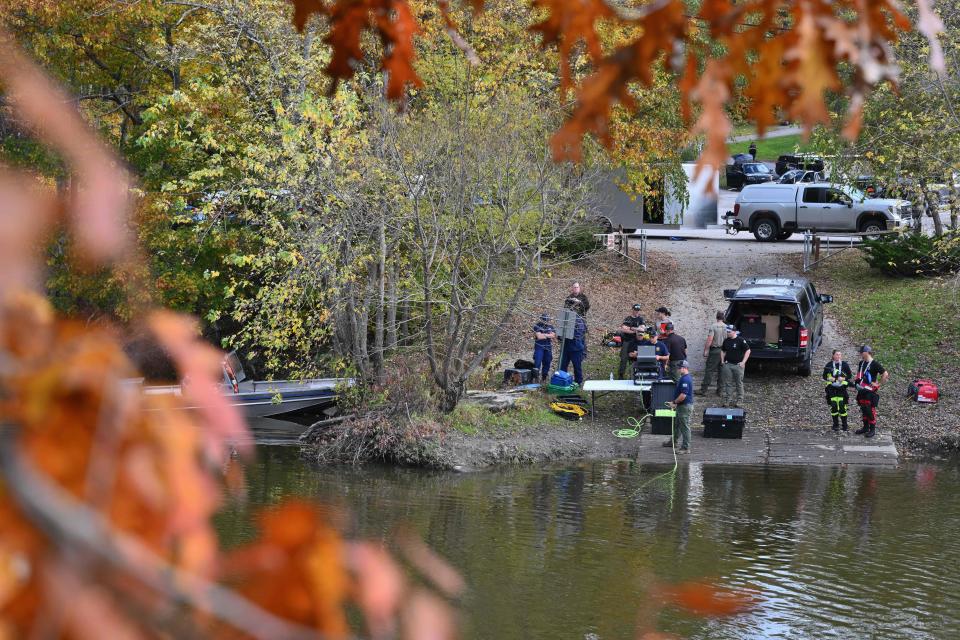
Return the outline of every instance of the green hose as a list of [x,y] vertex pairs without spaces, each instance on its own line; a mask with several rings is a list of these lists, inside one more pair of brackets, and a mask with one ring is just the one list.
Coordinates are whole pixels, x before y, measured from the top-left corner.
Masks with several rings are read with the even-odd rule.
[[[666,472],[657,475],[640,485],[634,493],[635,494],[640,492],[648,486],[653,483],[660,480],[674,479],[678,468],[678,460],[676,452],[675,427],[675,413],[671,420],[671,441],[672,445],[671,449],[674,457],[674,464],[673,468]],[[634,418],[628,418],[628,422]],[[672,494],[671,496],[671,507],[672,505]]]
[[612,431],[614,437],[627,439],[639,436],[643,427],[643,422],[651,415],[648,413],[642,416],[638,419],[631,416],[626,419],[631,428],[624,428]]

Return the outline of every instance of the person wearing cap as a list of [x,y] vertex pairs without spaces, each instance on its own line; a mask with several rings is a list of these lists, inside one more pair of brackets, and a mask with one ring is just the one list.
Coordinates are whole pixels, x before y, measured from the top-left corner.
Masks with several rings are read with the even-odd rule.
[[634,304],[631,311],[631,314],[624,318],[623,322],[620,329],[621,340],[620,361],[618,372],[618,378],[623,379],[631,358],[631,353],[635,354],[636,347],[638,340],[644,329],[644,318],[640,315],[641,307],[639,304]]
[[671,438],[663,443],[663,447],[675,447],[677,439],[680,438],[680,447],[676,452],[680,454],[689,454],[691,437],[690,422],[694,406],[693,378],[689,373],[689,363],[684,359],[677,364],[681,375],[676,383],[674,400],[668,404],[676,410],[675,428]]
[[857,390],[857,402],[861,409],[863,423],[863,427],[854,432],[868,438],[876,436],[876,428],[877,408],[879,404],[879,391],[881,387],[889,378],[889,374],[881,364],[874,359],[871,347],[867,345],[862,345],[859,350],[861,360],[854,378]]
[[842,420],[842,432],[848,432],[848,386],[853,377],[851,368],[847,362],[843,360],[841,351],[834,349],[831,359],[824,367],[822,378],[825,383],[826,398],[832,416],[832,431],[840,431]]
[[744,376],[745,368],[751,352],[749,345],[739,334],[737,328],[733,325],[726,325],[727,336],[721,347],[721,369],[724,406],[739,407],[744,401]]
[[669,364],[669,349],[666,343],[660,340],[657,331],[652,327],[648,329],[648,335],[650,343],[655,346],[655,356],[657,361],[660,380],[667,377],[666,371]]
[[552,351],[553,341],[556,337],[555,329],[551,322],[551,317],[545,313],[540,316],[539,321],[533,327],[533,331],[535,335],[534,352],[534,373],[539,375],[541,381],[547,380],[552,360]]
[[720,396],[722,392],[721,359],[721,348],[726,336],[726,325],[724,321],[724,314],[721,310],[715,313],[715,322],[708,330],[703,355],[706,361],[703,381],[700,390],[700,394],[706,394],[715,381],[716,385],[716,395]]
[[675,333],[673,322],[667,322],[663,327],[666,337],[662,340],[665,343],[669,353],[668,361],[670,378],[677,382],[681,376],[679,364],[687,359],[687,344],[684,338]]
[[672,322],[672,318],[670,310],[662,305],[655,310],[656,318],[656,326],[662,338],[666,336],[666,324]]
[[573,309],[581,316],[585,316],[589,310],[590,304],[586,295],[582,292],[582,288],[580,283],[576,281],[572,283],[569,294],[564,303],[565,307]]

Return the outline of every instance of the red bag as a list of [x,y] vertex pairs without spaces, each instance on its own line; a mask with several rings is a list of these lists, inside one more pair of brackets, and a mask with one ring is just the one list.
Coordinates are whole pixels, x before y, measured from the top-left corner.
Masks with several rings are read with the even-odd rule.
[[939,396],[939,391],[937,386],[932,380],[926,379],[917,379],[912,382],[908,388],[908,396],[918,402],[925,403],[934,403],[938,402]]

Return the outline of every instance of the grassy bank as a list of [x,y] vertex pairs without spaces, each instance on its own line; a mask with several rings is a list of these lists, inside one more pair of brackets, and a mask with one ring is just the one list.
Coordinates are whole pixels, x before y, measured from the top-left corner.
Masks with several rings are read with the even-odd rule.
[[[809,144],[803,143],[800,134],[755,141],[757,145],[757,160],[774,162],[781,155],[793,153],[797,151],[808,151],[812,148]],[[751,141],[730,143],[729,150],[731,154],[747,153]]]
[[835,295],[834,312],[842,318],[849,334],[859,342],[871,345],[883,363],[903,378],[925,376],[945,379],[950,372],[960,371],[960,319],[960,299],[953,283],[947,280],[891,278],[870,269],[859,252],[851,251],[829,260],[817,271],[816,278],[822,290]]

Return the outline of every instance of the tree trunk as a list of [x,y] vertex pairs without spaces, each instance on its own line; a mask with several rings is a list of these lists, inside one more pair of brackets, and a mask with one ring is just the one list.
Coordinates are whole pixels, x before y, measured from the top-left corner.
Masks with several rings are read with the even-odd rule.
[[387,306],[386,313],[386,341],[385,348],[389,351],[395,350],[398,342],[398,328],[397,324],[398,306],[397,274],[395,265],[390,265],[388,272],[386,302]]
[[936,236],[941,236],[943,233],[943,228],[938,203],[929,194],[925,194],[924,200],[925,202],[927,215],[928,215],[933,219],[934,231]]
[[465,391],[465,384],[458,378],[448,378],[443,386],[443,393],[440,400],[440,410],[444,413],[450,413],[455,409],[462,397]]
[[951,190],[949,206],[950,210],[950,228],[955,231],[958,229],[958,212],[960,212],[960,192],[955,186],[951,186]]

